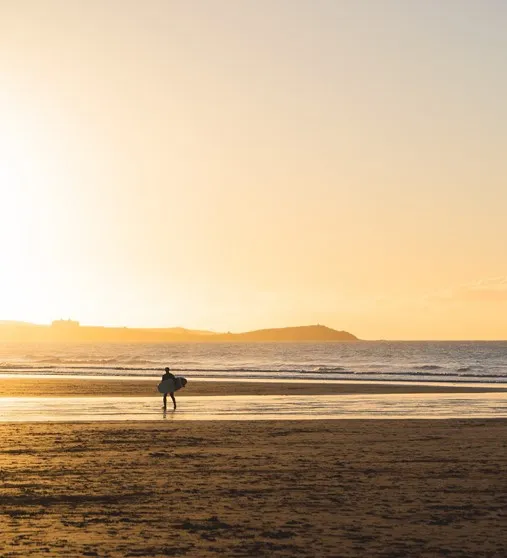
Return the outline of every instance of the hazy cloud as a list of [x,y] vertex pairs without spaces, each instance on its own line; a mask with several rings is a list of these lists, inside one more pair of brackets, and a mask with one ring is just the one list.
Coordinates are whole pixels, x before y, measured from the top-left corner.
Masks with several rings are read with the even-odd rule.
[[426,298],[430,301],[457,301],[498,302],[507,301],[507,277],[501,275],[500,277],[488,278],[482,279],[471,283],[460,285],[456,287],[440,291],[432,294]]

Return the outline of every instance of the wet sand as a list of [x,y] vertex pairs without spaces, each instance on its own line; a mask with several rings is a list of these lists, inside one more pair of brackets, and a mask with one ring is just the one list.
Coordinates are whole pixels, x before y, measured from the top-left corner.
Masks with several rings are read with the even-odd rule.
[[502,557],[507,555],[507,420],[433,420],[322,421],[190,422],[62,424],[0,424],[0,556],[115,557],[141,556],[334,557]]
[[[397,383],[352,382],[284,381],[254,381],[200,380],[190,378],[187,387],[178,393],[185,396],[248,395],[320,395],[343,394],[385,394],[408,393],[456,393],[507,392],[507,386],[483,385],[430,384],[414,383],[401,384]],[[53,376],[27,377],[0,377],[0,397],[11,397],[20,396],[25,397],[42,396],[46,397],[97,396],[119,397],[124,396],[160,396],[156,388],[159,380],[114,378],[115,379],[87,378],[74,378]]]
[[177,397],[179,407],[174,412],[171,404],[166,413],[163,409],[161,398],[143,397],[0,397],[0,422],[81,422],[114,421],[118,422],[133,421],[217,421],[230,420],[253,421],[280,420],[377,419],[394,418],[398,419],[499,418],[507,418],[507,393],[446,393],[305,395],[267,395],[187,396]]

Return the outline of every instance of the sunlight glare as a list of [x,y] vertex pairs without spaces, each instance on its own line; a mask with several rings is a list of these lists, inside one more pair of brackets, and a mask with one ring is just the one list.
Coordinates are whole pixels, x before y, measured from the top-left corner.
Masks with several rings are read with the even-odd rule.
[[51,292],[41,292],[45,270],[51,267],[51,219],[59,204],[50,185],[55,181],[50,171],[51,153],[43,117],[36,112],[36,103],[28,111],[23,103],[4,90],[0,96],[0,224],[0,303],[3,319],[37,317]]

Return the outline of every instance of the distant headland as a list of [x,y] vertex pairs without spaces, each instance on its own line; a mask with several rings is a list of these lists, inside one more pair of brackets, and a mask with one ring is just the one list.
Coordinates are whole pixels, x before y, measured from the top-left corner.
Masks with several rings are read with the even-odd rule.
[[39,325],[23,322],[14,322],[0,321],[0,341],[45,342],[51,342],[142,343],[199,342],[317,342],[358,341],[357,336],[345,331],[338,331],[322,325],[314,325],[294,327],[264,329],[240,333],[218,333],[210,331],[194,330],[182,328],[141,328],[82,326],[79,322],[71,320],[54,320],[51,325]]

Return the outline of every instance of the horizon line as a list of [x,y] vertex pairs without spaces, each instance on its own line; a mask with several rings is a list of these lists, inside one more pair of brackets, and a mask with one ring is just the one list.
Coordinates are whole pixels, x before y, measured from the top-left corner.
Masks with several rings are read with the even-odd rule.
[[[314,324],[291,326],[266,327],[234,332],[230,330],[225,332],[202,328],[198,329],[194,329],[183,326],[136,326],[114,325],[97,325],[81,324],[78,320],[66,319],[58,319],[50,321],[52,323],[38,323],[21,320],[0,320],[0,326],[4,326],[20,324],[27,326],[42,327],[51,327],[55,322],[72,323],[81,328],[128,329],[151,330],[163,330],[182,329],[191,333],[193,332],[197,333],[204,332],[215,335],[221,335],[249,333],[264,330],[272,330],[293,328],[316,327],[323,327],[337,331],[351,333],[347,330],[338,330],[333,327],[318,323]],[[485,339],[469,338],[457,338],[453,339],[445,338],[412,338],[408,339],[390,338],[381,337],[377,338],[365,338],[356,336],[357,340],[350,340],[349,342],[401,342],[405,343],[418,342],[507,342],[507,338],[489,338]],[[335,341],[341,343],[348,342],[347,341]],[[327,343],[334,341],[325,341]],[[170,343],[175,341],[167,341]]]

